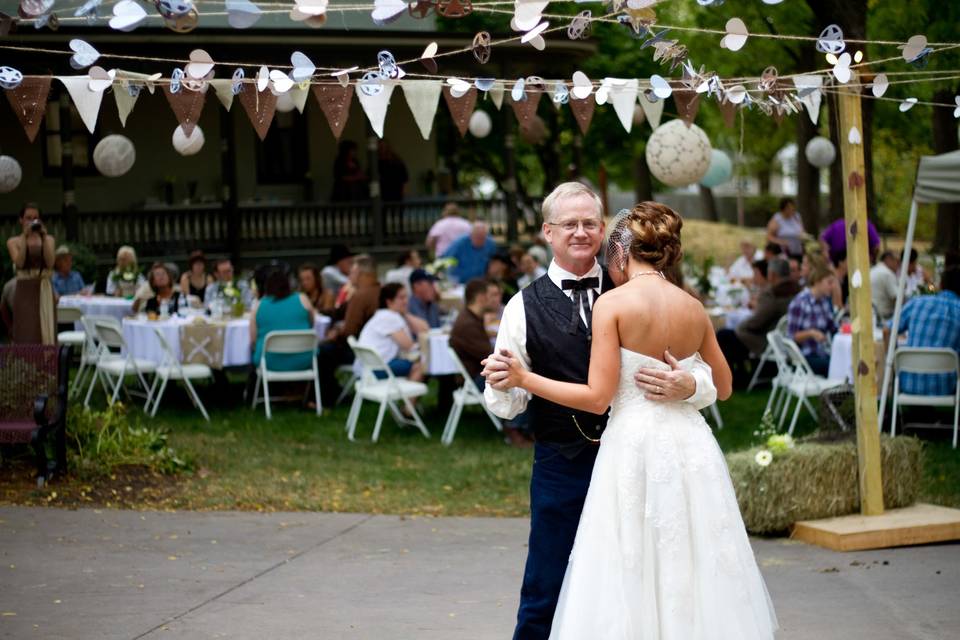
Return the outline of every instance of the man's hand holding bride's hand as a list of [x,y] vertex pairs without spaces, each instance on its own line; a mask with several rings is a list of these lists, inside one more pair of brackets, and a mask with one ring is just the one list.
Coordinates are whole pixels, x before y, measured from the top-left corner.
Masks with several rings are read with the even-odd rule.
[[485,367],[481,373],[486,379],[488,384],[494,389],[500,391],[507,391],[515,387],[521,387],[523,382],[523,376],[528,372],[509,350],[501,349],[499,353],[492,354],[480,363]]
[[640,367],[635,374],[635,381],[639,389],[646,392],[645,397],[649,400],[669,402],[686,400],[696,392],[696,380],[690,372],[681,369],[679,363],[669,351],[664,351],[664,359],[671,367],[671,371],[664,371],[659,369]]

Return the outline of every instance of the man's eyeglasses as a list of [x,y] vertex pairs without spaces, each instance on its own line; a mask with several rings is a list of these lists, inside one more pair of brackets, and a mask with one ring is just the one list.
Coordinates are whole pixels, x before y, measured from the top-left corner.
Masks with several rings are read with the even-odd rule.
[[547,222],[548,225],[559,227],[565,232],[570,233],[575,232],[581,225],[585,232],[590,233],[596,232],[600,230],[602,224],[600,220],[594,219],[585,219],[583,220],[570,220],[559,222]]

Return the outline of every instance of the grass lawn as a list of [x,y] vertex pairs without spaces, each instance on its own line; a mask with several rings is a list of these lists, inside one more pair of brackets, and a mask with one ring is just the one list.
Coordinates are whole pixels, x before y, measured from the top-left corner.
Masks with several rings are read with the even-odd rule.
[[[192,471],[173,477],[122,469],[106,478],[68,476],[39,491],[34,488],[27,454],[18,452],[0,467],[0,502],[24,504],[96,505],[141,508],[273,510],[310,510],[438,515],[526,516],[532,451],[508,447],[478,410],[466,411],[452,446],[444,447],[438,442],[446,416],[437,413],[433,394],[425,399],[425,419],[433,436],[429,441],[412,428],[398,428],[387,415],[378,444],[369,442],[376,407],[368,403],[361,417],[357,442],[348,442],[343,427],[349,407],[343,406],[319,418],[296,403],[275,404],[273,421],[240,403],[241,387],[233,385],[219,397],[210,386],[199,388],[211,414],[212,423],[205,423],[180,389],[170,389],[155,420],[144,417],[138,410],[131,410],[129,419],[169,430],[171,446],[194,463]],[[960,507],[960,452],[951,450],[947,434],[936,431],[928,441],[923,500]],[[726,424],[716,435],[724,452],[750,447],[768,392],[763,390],[737,394],[719,407]],[[798,426],[799,436],[814,430],[813,419],[805,412]]]

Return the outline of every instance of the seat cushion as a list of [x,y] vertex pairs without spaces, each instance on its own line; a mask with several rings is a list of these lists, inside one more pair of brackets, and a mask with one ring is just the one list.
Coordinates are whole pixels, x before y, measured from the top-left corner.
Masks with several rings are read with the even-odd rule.
[[60,344],[75,345],[82,345],[86,339],[84,331],[64,331],[59,333],[58,334],[57,339]]
[[357,382],[357,391],[362,397],[378,401],[385,399],[396,400],[406,397],[410,398],[422,396],[429,392],[427,385],[404,378],[395,377],[392,385],[390,380],[379,380],[374,382],[362,381]]
[[134,362],[141,373],[153,373],[156,368],[156,363],[152,361],[139,359],[135,359],[130,363],[124,357],[116,358],[102,359],[98,362],[97,367],[112,375],[118,375],[122,373],[129,375],[135,374]]
[[212,370],[208,365],[200,363],[184,364],[179,367],[168,367],[164,366],[156,367],[156,375],[167,378],[172,380],[176,380],[185,378],[190,379],[198,379],[209,378],[213,376]]
[[296,371],[267,371],[267,378],[268,382],[281,381],[309,381],[314,379],[314,373],[312,369]]
[[955,396],[951,395],[930,395],[908,394],[900,394],[897,398],[898,405],[925,406],[953,406],[955,403]]

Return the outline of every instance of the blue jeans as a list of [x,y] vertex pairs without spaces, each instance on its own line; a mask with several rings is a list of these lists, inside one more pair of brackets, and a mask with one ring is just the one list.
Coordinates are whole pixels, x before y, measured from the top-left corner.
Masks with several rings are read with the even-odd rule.
[[592,445],[582,451],[573,459],[569,460],[544,444],[536,443],[530,491],[531,503],[531,528],[518,617],[514,640],[546,640],[549,636],[553,617],[587,492],[598,448]]

